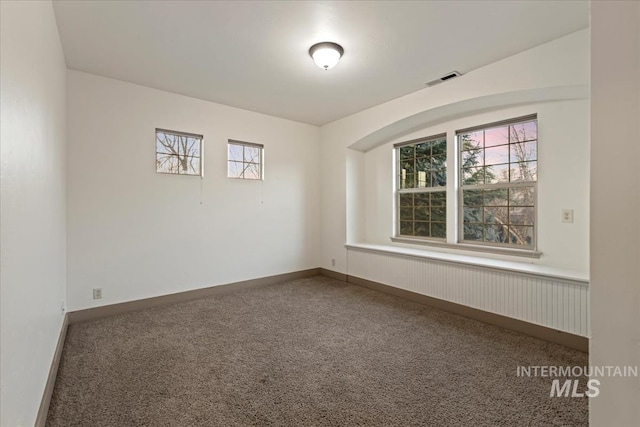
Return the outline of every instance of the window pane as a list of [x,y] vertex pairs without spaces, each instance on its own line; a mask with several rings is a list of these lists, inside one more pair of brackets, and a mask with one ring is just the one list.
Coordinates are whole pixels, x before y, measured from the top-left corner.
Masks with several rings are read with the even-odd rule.
[[430,218],[429,212],[429,208],[427,207],[416,207],[414,210],[414,217],[416,221],[428,221]]
[[507,206],[508,189],[497,189],[495,190],[485,190],[484,195],[484,204],[487,206]]
[[404,220],[413,220],[413,208],[408,207],[406,208],[401,208],[400,211],[400,217],[401,221]]
[[479,150],[463,151],[461,153],[461,167],[466,168],[476,166],[481,166],[483,163],[483,150],[477,149]]
[[181,136],[177,136],[177,141],[180,155],[199,157],[200,155],[200,140],[196,138],[184,136],[180,135]]
[[512,144],[510,146],[510,162],[514,163],[528,161],[537,160],[537,141],[528,141],[528,142]]
[[431,174],[431,180],[432,178],[431,185],[432,187],[445,186],[446,186],[446,169],[443,169],[438,171]]
[[508,243],[508,227],[505,225],[485,225],[484,232],[485,234],[484,239],[486,242],[499,243]]
[[432,142],[432,155],[435,156],[446,156],[446,139],[443,139]]
[[174,135],[175,146],[177,147],[178,152],[180,156],[182,156],[186,155],[188,151],[189,139],[188,137],[179,135]]
[[157,172],[166,173],[173,173],[178,174],[180,169],[178,156],[173,155],[169,155],[157,154],[156,168]]
[[176,136],[172,134],[163,132],[156,132],[156,147],[159,143],[163,148],[163,150],[156,150],[159,152],[164,152],[174,154],[176,155],[179,154],[179,150],[177,142]]
[[483,239],[483,224],[464,224],[463,229],[463,240],[482,241]]
[[419,159],[416,161],[417,171],[417,176],[416,174],[417,180],[416,187],[421,188],[430,187],[431,183],[430,165],[428,159]]
[[402,207],[413,206],[413,194],[400,194],[400,206]]
[[409,236],[413,235],[413,222],[407,221],[401,221],[400,224],[400,234],[403,235],[409,235]]
[[243,170],[243,165],[241,162],[229,161],[228,164],[228,177],[237,178],[242,178]]
[[484,184],[484,168],[469,168],[463,169],[462,178],[462,185],[469,185]]
[[431,165],[430,158],[417,158],[416,161],[415,165],[416,171],[422,171],[429,172],[431,168]]
[[483,209],[479,207],[463,207],[463,222],[467,223],[474,222],[483,222]]
[[498,165],[487,166],[485,172],[485,181],[487,184],[492,183],[492,184],[499,183],[509,183],[509,164],[502,164]]
[[485,165],[493,165],[507,163],[509,162],[509,145],[502,145],[485,149]]
[[510,224],[515,225],[533,225],[535,217],[535,211],[533,207],[513,207],[509,209],[509,220]]
[[431,223],[431,231],[432,237],[439,238],[446,238],[446,224],[441,222],[433,222],[435,223]]
[[537,161],[532,161],[530,162],[524,162],[512,164],[511,175],[511,181],[532,181],[532,182],[537,180]]
[[446,204],[446,194],[447,193],[438,191],[439,192],[432,192],[431,195],[431,206],[445,206]]
[[485,147],[490,147],[500,145],[509,144],[509,126],[501,127],[485,130]]
[[187,174],[198,175],[200,172],[200,157],[190,157],[184,156],[180,158],[180,173]]
[[531,121],[529,122],[523,123],[510,126],[511,143],[527,141],[533,140],[537,140],[537,121]]
[[415,165],[413,161],[409,162],[410,161],[405,161],[407,162],[403,162],[400,166],[400,169],[401,173],[407,174],[411,174],[415,173]]
[[247,179],[260,179],[260,168],[258,164],[246,163],[244,165],[244,178]]
[[410,188],[414,188],[415,182],[414,174],[405,174],[401,180],[401,189]]
[[463,190],[463,206],[482,206],[483,202],[483,190]]
[[414,193],[415,206],[429,206],[429,193],[416,193],[415,195]]
[[444,222],[446,217],[446,208],[444,207],[432,207],[430,212],[431,220],[434,221],[439,221]]
[[428,237],[430,236],[429,231],[429,223],[427,222],[415,222],[415,235],[418,236],[424,237]]
[[400,170],[404,171],[404,173],[415,173],[416,168],[415,159],[411,159],[411,161],[407,161],[403,162],[400,166]]
[[411,146],[400,147],[400,161],[403,162],[407,160],[413,161],[414,157],[414,148],[415,147]]
[[461,150],[467,150],[478,149],[483,148],[483,131],[474,132],[466,133],[458,135]]
[[234,144],[229,144],[228,147],[228,160],[233,161],[242,161],[243,159],[243,146]]
[[510,226],[510,241],[512,244],[526,246],[531,246],[533,243],[533,226]]
[[431,143],[427,142],[423,143],[422,143],[415,145],[415,157],[418,158],[422,158],[427,157],[431,155]]
[[485,217],[484,222],[488,224],[508,224],[508,209],[505,207],[487,207],[484,209]]
[[254,163],[260,163],[260,148],[256,147],[248,146],[244,146],[244,160],[245,162]]
[[438,155],[440,156],[435,156],[431,157],[431,165],[432,169],[437,170],[444,169],[446,166],[446,155]]
[[157,132],[156,135],[156,152],[166,154],[177,154],[177,152],[173,146],[172,140],[169,135],[161,132]]
[[534,206],[534,187],[520,187],[518,188],[513,188],[509,189],[510,205],[515,206]]

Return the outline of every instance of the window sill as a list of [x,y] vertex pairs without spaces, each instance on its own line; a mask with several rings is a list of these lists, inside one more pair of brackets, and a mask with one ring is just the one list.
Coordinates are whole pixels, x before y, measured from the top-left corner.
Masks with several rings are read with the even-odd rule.
[[420,239],[416,239],[408,237],[391,237],[391,242],[402,243],[417,244],[421,245],[452,249],[463,250],[496,254],[523,257],[533,259],[539,259],[543,252],[533,250],[497,247],[493,246],[485,246],[461,243],[453,244],[442,241]]
[[495,259],[485,258],[478,256],[465,255],[441,252],[429,251],[425,249],[417,249],[385,245],[363,243],[345,244],[346,249],[358,250],[427,259],[457,264],[468,265],[495,270],[500,270],[566,281],[570,281],[583,286],[588,286],[589,282],[588,277],[581,273],[574,271],[564,269],[519,262]]

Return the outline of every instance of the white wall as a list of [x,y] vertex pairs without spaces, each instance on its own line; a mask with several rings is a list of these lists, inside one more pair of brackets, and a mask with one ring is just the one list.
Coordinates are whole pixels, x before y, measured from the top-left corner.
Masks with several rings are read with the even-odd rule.
[[[348,231],[347,223],[354,223],[353,219],[346,216],[348,212],[368,212],[372,209],[347,209],[347,187],[352,187],[347,178],[359,174],[347,171],[347,160],[348,147],[374,133],[419,113],[458,103],[498,94],[516,93],[520,91],[543,90],[575,85],[587,86],[588,82],[589,35],[586,29],[473,71],[455,80],[408,95],[326,125],[321,128],[321,163],[326,170],[321,176],[322,198],[322,245],[320,255],[320,265],[347,274],[347,258],[344,246],[348,235],[354,234]],[[576,190],[579,200],[569,201],[582,211],[577,213],[578,222],[573,230],[586,230],[587,213],[584,207],[588,201],[584,185]],[[579,254],[571,264],[584,270],[586,249],[574,247]],[[584,116],[584,102],[576,114],[569,117],[578,118]],[[579,135],[584,135],[588,125],[585,121]],[[577,236],[574,240],[575,246],[581,243]],[[330,261],[336,259],[336,266],[332,268]],[[580,167],[580,176],[584,175],[585,169]],[[562,202],[554,202],[554,210]],[[541,180],[543,171],[546,165],[541,165]],[[392,190],[390,180],[388,190],[390,195]],[[562,152],[566,152],[566,147],[558,148]],[[383,185],[383,178],[376,178]],[[382,238],[374,233],[371,237]],[[353,198],[354,194],[349,194],[349,199]]]
[[[70,70],[68,76],[68,179],[68,303],[70,311],[317,267],[317,242],[319,238],[319,129],[313,126],[276,118]],[[155,174],[155,127],[204,135],[205,176],[202,180],[198,177]],[[265,181],[246,181],[226,178],[228,138],[258,143],[265,145]],[[92,288],[103,288],[103,300],[92,300]]]
[[61,306],[65,297],[66,269],[65,234],[66,230],[65,195],[65,91],[66,69],[51,2],[13,2],[1,1],[1,83],[1,232],[2,238],[0,279],[1,283],[1,411],[0,424],[4,426],[26,426],[34,424],[63,320]]
[[[640,365],[640,179],[636,169],[640,153],[640,2],[592,2],[591,33],[592,54],[591,59],[592,87],[591,124],[592,143],[591,164],[591,287],[592,338],[590,342],[590,365]],[[590,426],[637,425],[640,419],[640,380],[636,378],[602,378],[599,397],[590,400]]]
[[[438,124],[397,138],[366,153],[365,184],[361,189],[365,194],[365,214],[362,220],[366,222],[365,242],[377,244],[391,244],[389,239],[393,234],[393,144],[447,132],[448,138],[448,153],[455,153],[455,131],[464,128],[537,113],[539,125],[538,157],[540,168],[539,172],[537,212],[538,220],[538,249],[544,253],[539,260],[510,257],[513,260],[560,268],[572,272],[581,277],[588,277],[589,243],[589,102],[585,100],[540,103],[478,114]],[[574,224],[561,223],[561,211],[566,208],[574,209]],[[456,209],[449,209],[447,219],[450,237],[454,233],[456,216]],[[457,194],[450,178],[448,188],[449,206],[455,206]],[[450,177],[453,171],[453,154],[449,155]],[[428,246],[428,250],[439,251],[445,250]],[[463,253],[446,248],[446,252]]]

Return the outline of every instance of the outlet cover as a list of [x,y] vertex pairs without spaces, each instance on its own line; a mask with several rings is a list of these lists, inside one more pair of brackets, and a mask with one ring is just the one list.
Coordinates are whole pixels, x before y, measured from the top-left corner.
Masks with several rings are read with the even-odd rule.
[[563,209],[562,212],[562,223],[573,223],[574,221],[574,213],[573,209]]
[[93,291],[93,299],[102,299],[102,289],[100,288],[94,288]]

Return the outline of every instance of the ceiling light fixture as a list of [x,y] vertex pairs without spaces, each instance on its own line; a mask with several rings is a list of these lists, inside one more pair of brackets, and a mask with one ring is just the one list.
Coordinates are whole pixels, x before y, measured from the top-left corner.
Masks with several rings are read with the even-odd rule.
[[342,46],[332,42],[323,42],[313,45],[309,50],[309,54],[320,68],[327,70],[334,67],[339,61],[344,52]]

